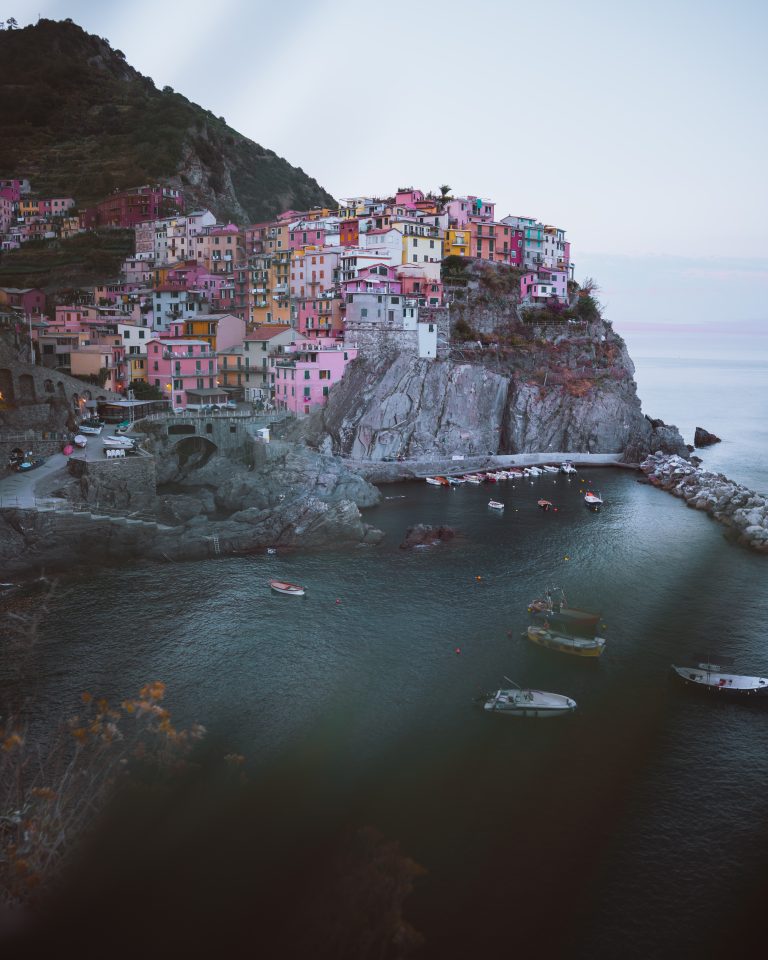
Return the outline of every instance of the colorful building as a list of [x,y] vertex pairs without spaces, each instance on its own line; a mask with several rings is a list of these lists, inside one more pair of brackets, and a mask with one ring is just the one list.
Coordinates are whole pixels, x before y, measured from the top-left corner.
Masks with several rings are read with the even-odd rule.
[[280,355],[295,341],[296,331],[288,325],[264,325],[245,336],[243,345],[245,369],[244,398],[248,401],[270,400],[273,394],[270,361],[272,357]]
[[286,349],[285,355],[271,358],[271,375],[274,392],[274,402],[278,410],[290,412],[297,416],[307,415],[326,403],[331,387],[342,378],[347,364],[357,356],[357,351],[333,340],[300,341]]
[[146,185],[114,193],[83,213],[82,218],[84,227],[91,229],[106,226],[128,228],[145,221],[155,220],[184,210],[184,199],[181,191],[170,187]]
[[196,405],[218,402],[226,399],[226,394],[218,385],[218,368],[217,355],[207,341],[194,339],[158,339],[150,340],[147,346],[147,381],[159,389],[174,408],[184,409],[191,404]]

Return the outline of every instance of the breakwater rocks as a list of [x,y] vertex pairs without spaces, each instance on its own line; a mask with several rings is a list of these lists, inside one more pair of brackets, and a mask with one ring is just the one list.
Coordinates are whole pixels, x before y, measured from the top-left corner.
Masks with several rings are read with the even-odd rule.
[[648,457],[640,466],[652,484],[684,500],[689,507],[702,510],[732,530],[738,542],[762,553],[768,553],[768,498],[728,479],[724,475],[711,473],[693,465],[679,456],[657,453]]

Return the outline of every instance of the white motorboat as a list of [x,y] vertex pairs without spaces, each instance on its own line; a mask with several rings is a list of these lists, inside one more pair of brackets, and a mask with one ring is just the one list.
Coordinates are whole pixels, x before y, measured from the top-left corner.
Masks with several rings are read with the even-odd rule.
[[484,710],[491,713],[528,718],[543,718],[563,716],[572,713],[577,705],[574,700],[564,695],[520,687],[507,677],[505,679],[514,686],[508,689],[499,689],[485,700]]
[[593,509],[596,509],[603,505],[603,501],[599,493],[595,493],[592,491],[587,491],[584,497],[584,501],[587,506]]
[[489,500],[488,507],[495,510],[502,511],[504,510],[504,504],[498,501],[494,500]]
[[119,448],[124,449],[129,449],[133,448],[135,444],[135,440],[125,436],[108,436],[103,438],[103,443],[105,447]]
[[543,465],[541,469],[547,473],[558,473],[559,469],[553,465]]
[[426,482],[431,485],[439,486],[443,486],[443,483],[439,480],[433,477],[426,477]]
[[509,479],[519,479],[524,477],[525,475],[522,470],[515,469],[511,469],[507,471]]
[[464,481],[471,484],[476,484],[478,485],[482,483],[481,479],[474,475],[467,474],[463,478]]
[[560,471],[565,474],[575,474],[578,472],[570,461],[564,461],[560,467]]
[[457,486],[462,484],[465,482],[463,478],[459,477],[447,477],[448,484],[452,486]]
[[299,585],[287,582],[276,580],[270,580],[269,583],[272,590],[277,593],[292,596],[305,596],[305,588]]
[[532,466],[525,469],[526,475],[531,476],[539,476],[543,471],[539,468],[535,466]]
[[723,672],[723,667],[733,665],[732,658],[719,655],[704,654],[695,667],[672,666],[673,673],[688,686],[704,692],[715,693],[729,699],[737,699],[752,696],[768,696],[768,678],[735,674]]

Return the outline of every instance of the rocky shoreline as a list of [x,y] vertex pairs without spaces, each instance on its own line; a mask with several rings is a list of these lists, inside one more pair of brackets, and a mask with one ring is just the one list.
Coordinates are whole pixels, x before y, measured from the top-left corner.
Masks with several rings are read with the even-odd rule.
[[677,455],[668,455],[658,452],[649,456],[641,463],[640,468],[651,484],[684,500],[687,506],[706,512],[711,517],[729,528],[738,543],[761,553],[768,554],[768,498],[719,474],[706,471]]

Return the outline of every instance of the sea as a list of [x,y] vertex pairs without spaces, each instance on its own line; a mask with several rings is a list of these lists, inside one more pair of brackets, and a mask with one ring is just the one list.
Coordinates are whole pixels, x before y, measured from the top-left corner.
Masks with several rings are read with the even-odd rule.
[[[286,910],[322,894],[322,858],[346,832],[372,827],[388,852],[376,859],[377,886],[366,873],[354,910],[406,921],[421,937],[414,957],[471,958],[492,954],[579,958],[740,957],[761,933],[768,877],[768,711],[758,703],[726,703],[692,695],[672,679],[670,665],[695,662],[703,651],[734,657],[736,672],[768,675],[768,559],[731,543],[720,525],[625,471],[604,469],[448,490],[414,482],[383,486],[384,499],[364,517],[387,534],[382,545],[327,551],[284,551],[190,563],[95,570],[61,577],[33,656],[33,727],[42,735],[49,718],[77,713],[84,690],[119,702],[153,679],[167,684],[165,703],[178,726],[202,722],[213,751],[236,759],[253,797],[247,815],[281,840],[282,858],[312,879],[281,899]],[[723,442],[701,453],[705,465],[763,492],[768,491],[765,339],[745,349],[722,336],[627,334],[645,412],[676,424],[690,443],[696,425],[718,434]],[[263,847],[229,845],[213,855],[232,807],[201,816],[195,802],[181,794],[147,850],[137,837],[109,849],[114,874],[131,877],[133,894],[161,875],[164,891],[180,888],[192,914],[217,901],[213,888],[231,890],[227,903],[265,886]],[[561,587],[572,605],[599,612],[607,652],[597,661],[584,661],[534,646],[524,638],[529,604],[550,585]],[[489,715],[481,707],[483,695],[512,683],[567,694],[579,704],[571,717],[536,721]],[[399,548],[406,529],[417,522],[451,526],[457,536],[445,543],[409,550]],[[93,913],[130,896],[112,879],[101,896],[92,890]],[[267,582],[274,577],[306,585],[303,598],[272,595]],[[180,849],[200,851],[207,882],[191,867],[171,869]],[[582,503],[586,487],[600,491],[605,505],[595,514]],[[410,882],[397,881],[398,862],[420,865]],[[398,956],[346,947],[338,956]],[[543,496],[558,508],[544,514],[535,504]],[[490,496],[505,503],[503,514],[488,509]],[[261,955],[292,956],[287,944]],[[251,904],[261,928],[270,922]]]

